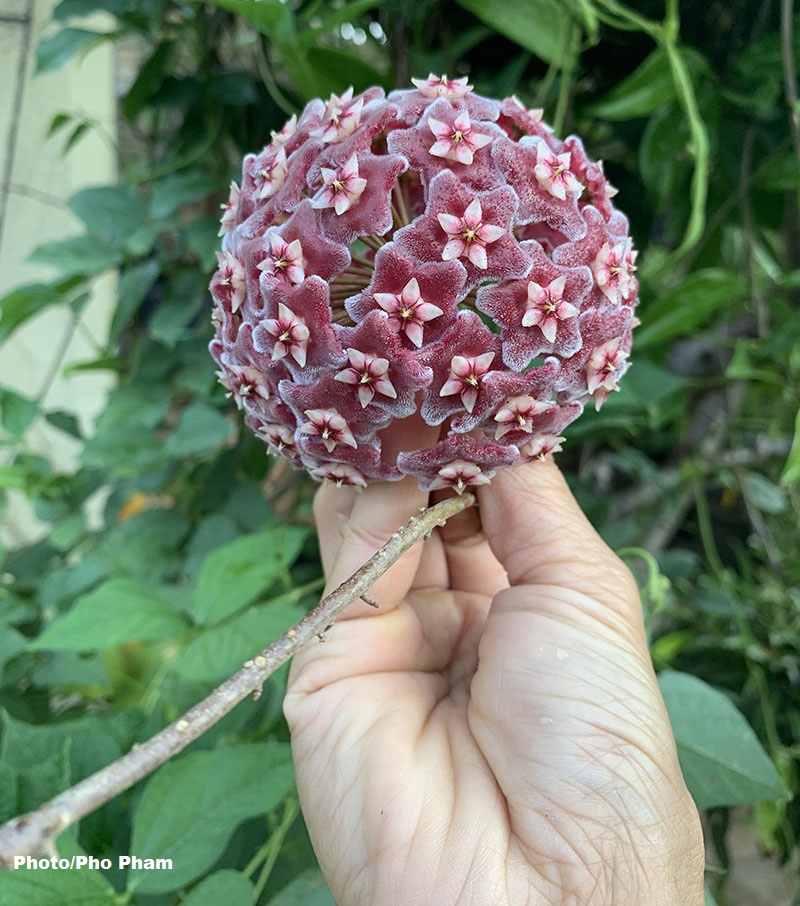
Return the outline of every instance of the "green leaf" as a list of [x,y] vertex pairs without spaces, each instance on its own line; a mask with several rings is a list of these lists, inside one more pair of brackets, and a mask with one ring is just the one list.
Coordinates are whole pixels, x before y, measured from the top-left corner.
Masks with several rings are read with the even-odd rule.
[[90,235],[69,238],[64,240],[45,243],[37,247],[29,257],[30,262],[48,266],[57,270],[61,277],[79,276],[91,276],[117,267],[122,262],[122,254],[118,249]]
[[130,325],[134,315],[152,289],[160,274],[160,265],[157,260],[151,259],[138,264],[133,267],[124,269],[118,282],[118,294],[117,303],[112,320],[109,335],[110,343],[118,340],[124,329]]
[[254,890],[251,881],[239,872],[229,869],[223,869],[202,880],[182,902],[180,906],[218,906],[223,903],[227,906],[252,906]]
[[286,16],[291,15],[289,8],[278,0],[210,0],[207,5],[214,6],[232,13],[245,19],[266,35],[273,36],[274,30]]
[[285,526],[265,532],[244,536],[216,549],[205,558],[196,584],[194,613],[196,621],[202,625],[214,624],[241,609],[270,588],[275,581],[287,571],[299,554],[307,535],[307,530],[294,526]]
[[208,682],[223,679],[237,670],[245,660],[254,656],[287,630],[304,615],[305,611],[288,600],[278,598],[263,605],[249,609],[222,626],[213,626],[191,641],[181,653],[173,668],[184,680]]
[[92,46],[110,37],[108,34],[83,29],[71,28],[65,28],[52,36],[41,40],[36,49],[36,72],[40,74],[53,71],[62,68],[75,56],[80,53],[84,53]]
[[771,514],[780,514],[786,510],[788,503],[785,493],[781,488],[759,473],[747,472],[742,478],[743,491],[750,502],[763,512]]
[[706,323],[717,310],[730,307],[745,295],[746,285],[742,278],[731,272],[722,269],[708,268],[691,274],[679,284],[653,303],[646,307],[641,314],[642,326],[635,332],[634,340],[637,350],[661,345],[679,337],[689,335]]
[[328,889],[324,878],[318,869],[310,869],[297,876],[279,892],[276,896],[269,900],[267,906],[336,906]]
[[166,217],[174,212],[183,205],[196,202],[203,199],[213,192],[220,190],[219,182],[206,172],[198,169],[172,174],[155,181],[151,185],[150,213],[153,218],[160,219]]
[[31,650],[98,650],[129,641],[163,639],[181,634],[186,628],[183,619],[147,586],[126,578],[114,578],[105,582],[93,591],[79,598],[70,611],[55,620],[31,645]]
[[22,324],[30,318],[49,306],[58,304],[63,301],[63,297],[55,286],[44,284],[30,284],[13,290],[0,300],[0,343],[5,342],[12,333]]
[[101,11],[118,15],[135,9],[142,0],[61,0],[53,12],[53,18],[57,21],[63,21],[73,18],[80,18],[89,16]]
[[66,155],[77,143],[82,136],[88,131],[90,124],[84,121],[77,124],[70,133],[62,148],[62,153]]
[[717,902],[706,886],[704,893],[705,893],[705,906],[718,906]]
[[168,872],[129,871],[127,889],[147,893],[160,893],[173,890],[190,882],[208,870],[219,858],[235,830],[242,821],[265,813],[276,806],[293,787],[293,768],[288,744],[275,743],[243,746],[217,751],[199,751],[184,756],[160,768],[149,781],[142,795],[133,818],[131,853],[135,855],[148,853],[173,860],[173,870]]
[[36,418],[40,411],[38,401],[20,395],[8,388],[0,387],[0,423],[11,436],[17,438],[22,438]]
[[718,806],[728,806],[785,797],[786,791],[774,766],[745,719],[726,696],[700,680],[687,674],[669,671],[660,674],[659,681],[677,743],[681,767],[688,787],[698,807],[702,809]]
[[800,482],[800,410],[798,410],[795,419],[795,424],[794,435],[791,449],[782,473],[780,480],[781,485],[787,485]]
[[99,186],[85,188],[73,195],[69,202],[69,207],[85,224],[90,234],[118,245],[131,236],[143,225],[147,217],[147,206],[137,190],[127,186]]
[[141,111],[158,90],[164,81],[174,44],[170,41],[158,44],[150,57],[141,68],[135,81],[123,99],[122,108],[125,118],[132,121]]
[[79,906],[115,906],[118,900],[114,890],[100,871],[80,869],[36,870],[0,871],[0,901],[5,906]]
[[222,414],[216,409],[203,402],[196,401],[191,403],[182,411],[176,429],[168,438],[165,446],[168,453],[174,457],[183,457],[211,451],[231,438],[237,430],[231,419]]
[[24,490],[28,484],[27,471],[22,465],[11,464],[13,465],[0,465],[0,489],[5,490]]
[[459,4],[492,28],[531,52],[544,61],[562,68],[568,68],[573,62],[572,35],[576,26],[565,4],[552,0],[516,0],[510,3],[505,0],[458,0]]
[[7,625],[0,624],[0,674],[5,664],[9,661],[27,647],[28,639],[15,629]]
[[[638,68],[601,99],[589,105],[586,109],[592,116],[612,120],[625,120],[649,116],[677,98],[674,78],[667,54],[662,48],[656,48]],[[702,55],[692,48],[680,47],[677,51],[693,82],[697,85],[709,77],[709,64]]]
[[79,440],[83,440],[83,433],[79,422],[75,414],[64,410],[57,410],[46,413],[45,417],[46,421],[61,431]]

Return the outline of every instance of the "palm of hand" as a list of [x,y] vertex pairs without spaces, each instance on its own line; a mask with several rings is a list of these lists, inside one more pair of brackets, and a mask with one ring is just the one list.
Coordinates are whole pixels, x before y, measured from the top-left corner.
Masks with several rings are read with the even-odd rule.
[[[539,516],[535,536],[516,532],[518,519],[532,519],[520,508],[519,475],[499,476],[481,501],[484,526],[492,545],[464,526],[475,516],[466,515],[411,551],[372,589],[381,609],[357,605],[334,627],[324,645],[311,646],[296,657],[286,704],[303,807],[318,857],[339,906],[506,905],[691,906],[702,901],[702,855],[696,813],[684,787],[644,642],[637,595],[630,576],[568,502],[565,510]],[[324,490],[318,501],[321,544],[331,587],[348,577],[419,504],[416,491],[379,486],[358,497]],[[537,464],[545,491],[565,495],[557,469]],[[561,548],[566,530],[575,536],[573,562]]]

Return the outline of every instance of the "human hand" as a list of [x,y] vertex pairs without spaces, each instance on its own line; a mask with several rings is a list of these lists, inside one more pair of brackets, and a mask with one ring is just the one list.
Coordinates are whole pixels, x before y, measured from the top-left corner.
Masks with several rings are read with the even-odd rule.
[[[295,656],[285,703],[303,812],[319,862],[339,906],[702,906],[703,846],[698,814],[681,776],[671,730],[649,658],[637,588],[625,565],[608,549],[580,511],[555,464],[547,460],[502,471],[478,493],[483,533],[475,509],[462,513],[410,551],[372,587],[379,610],[358,602],[347,610],[320,644],[309,645]],[[362,492],[325,486],[317,494],[315,510],[329,591],[346,579],[428,500],[412,480],[374,485]]]

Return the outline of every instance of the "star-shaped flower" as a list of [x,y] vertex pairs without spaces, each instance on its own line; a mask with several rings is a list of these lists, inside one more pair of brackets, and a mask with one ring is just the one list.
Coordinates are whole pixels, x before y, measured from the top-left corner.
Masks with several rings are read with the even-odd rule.
[[223,212],[220,222],[220,228],[217,235],[221,236],[232,231],[236,224],[236,219],[240,197],[240,190],[238,184],[233,180],[230,185],[230,191],[228,201],[220,206]]
[[218,268],[211,282],[211,290],[218,302],[228,305],[231,311],[235,313],[246,299],[246,273],[241,261],[229,252],[216,252],[218,263]]
[[440,396],[448,396],[460,393],[462,403],[468,412],[472,412],[478,398],[481,382],[488,371],[495,356],[495,352],[489,352],[473,357],[467,357],[459,355],[453,356],[450,363],[450,376],[440,390]]
[[431,155],[455,161],[462,164],[469,165],[473,164],[473,157],[475,152],[491,143],[493,136],[476,132],[472,127],[467,111],[462,111],[451,124],[429,117],[427,121],[427,125],[437,140],[428,150]]
[[364,105],[364,98],[360,97],[353,101],[353,88],[351,86],[341,97],[332,93],[326,107],[325,120],[321,126],[311,131],[310,135],[326,144],[340,142],[351,136],[361,122],[362,109]]
[[562,451],[561,443],[566,440],[564,437],[553,434],[542,434],[519,447],[521,456],[525,461],[540,460],[544,459],[546,455]]
[[268,234],[270,253],[258,266],[259,270],[276,278],[291,284],[301,284],[305,278],[305,271],[306,263],[300,238],[287,243],[276,229],[271,229]]
[[258,427],[257,432],[268,444],[271,452],[276,454],[280,454],[290,459],[296,459],[297,453],[294,432],[285,425],[277,423],[269,423]]
[[624,364],[629,354],[622,347],[623,337],[618,337],[592,349],[586,368],[588,390],[595,400],[595,406],[598,411],[610,393],[619,389],[618,382],[624,370]]
[[359,168],[357,155],[353,154],[343,166],[335,169],[323,167],[321,169],[323,184],[312,200],[312,207],[318,209],[333,208],[337,216],[342,215],[357,203],[367,186],[367,180],[359,176]]
[[457,260],[463,263],[467,274],[465,293],[484,282],[526,276],[530,269],[530,258],[521,249],[511,230],[515,219],[518,200],[515,192],[508,186],[479,193],[468,189],[454,173],[446,170],[439,173],[430,183],[426,209],[412,224],[397,231],[393,239],[404,253],[423,262]]
[[335,374],[334,380],[357,386],[359,400],[362,407],[368,406],[377,392],[392,399],[397,399],[397,392],[388,376],[389,368],[389,359],[372,355],[353,348],[345,349],[350,366]]
[[498,424],[494,438],[498,440],[508,433],[514,431],[522,431],[529,434],[533,431],[534,419],[557,408],[557,404],[551,401],[538,400],[528,395],[522,395],[507,399],[493,418]]
[[309,409],[304,413],[308,421],[302,424],[298,430],[302,434],[319,437],[329,453],[333,451],[337,444],[344,444],[354,448],[358,446],[346,420],[334,409]]
[[526,310],[521,322],[523,327],[538,326],[549,343],[555,342],[557,332],[560,322],[577,316],[578,311],[577,307],[565,301],[563,297],[567,279],[566,275],[562,275],[552,281],[545,287],[532,280],[527,283],[527,297]]
[[443,314],[443,310],[437,306],[424,300],[421,295],[417,278],[411,278],[401,292],[396,294],[386,293],[374,293],[374,299],[387,314],[391,328],[396,332],[403,332],[416,347],[421,347],[423,339],[423,330],[425,322],[435,319]]
[[536,164],[534,168],[535,175],[540,185],[553,196],[563,201],[570,195],[577,198],[583,191],[583,187],[570,169],[571,154],[567,152],[560,154],[553,153],[543,140],[539,140],[536,153]]
[[298,122],[297,115],[293,114],[292,116],[279,131],[271,131],[271,147],[277,149],[287,144],[297,131],[297,126]]
[[273,361],[290,354],[301,368],[305,366],[310,331],[304,319],[298,316],[282,303],[278,304],[278,319],[269,319],[262,322],[263,329],[276,338],[272,354]]
[[284,184],[288,173],[288,163],[285,148],[281,147],[275,152],[270,152],[266,157],[257,158],[253,166],[252,172],[254,189],[254,198],[261,200],[270,198],[277,194]]
[[444,232],[450,237],[442,252],[442,260],[451,260],[461,257],[466,257],[478,268],[485,270],[488,266],[486,250],[486,246],[496,241],[506,234],[506,229],[499,225],[484,223],[480,199],[474,198],[460,217],[445,213],[438,213],[437,217]]
[[451,434],[430,449],[399,453],[398,464],[402,473],[415,475],[424,490],[449,486],[461,491],[467,486],[484,484],[493,477],[497,468],[513,464],[519,460],[519,452],[516,447],[503,445],[483,439],[478,439],[466,434]]
[[450,79],[445,75],[438,77],[431,73],[427,79],[411,78],[412,82],[423,96],[430,98],[448,98],[452,99],[463,98],[471,91],[473,86],[468,84],[468,76],[456,79]]
[[312,470],[310,474],[315,478],[321,481],[325,480],[334,483],[338,487],[346,486],[357,487],[366,487],[367,483],[364,477],[356,467],[348,463],[336,462],[334,463],[326,463],[319,467]]
[[616,305],[630,297],[633,289],[632,284],[635,268],[636,251],[632,250],[629,239],[615,243],[613,247],[608,241],[601,248],[592,264],[592,268],[597,284],[609,301]]

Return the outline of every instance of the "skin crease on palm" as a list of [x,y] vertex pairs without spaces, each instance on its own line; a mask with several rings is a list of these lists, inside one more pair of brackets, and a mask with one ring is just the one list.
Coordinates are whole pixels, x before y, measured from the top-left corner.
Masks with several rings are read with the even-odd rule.
[[[675,745],[647,650],[638,591],[628,569],[605,545],[579,509],[554,462],[543,461],[501,471],[478,494],[480,511],[466,510],[409,552],[371,588],[379,610],[359,602],[351,606],[320,643],[310,644],[294,658],[286,704],[302,808],[319,862],[339,906],[703,906],[703,844],[698,814],[681,777]],[[428,495],[408,479],[398,483],[374,484],[362,492],[325,485],[317,493],[315,511],[329,591],[351,575],[401,525],[428,503]]]

